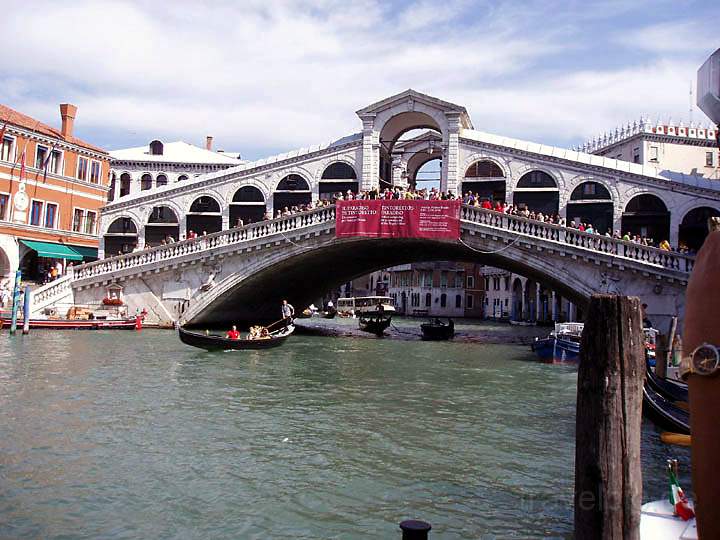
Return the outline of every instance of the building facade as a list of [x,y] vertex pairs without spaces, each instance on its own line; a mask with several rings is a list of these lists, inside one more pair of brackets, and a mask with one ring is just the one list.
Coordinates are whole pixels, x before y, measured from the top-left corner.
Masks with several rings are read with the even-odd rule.
[[2,133],[0,152],[0,274],[4,277],[13,276],[17,268],[22,269],[24,280],[44,281],[51,266],[97,259],[99,210],[105,205],[108,190],[110,159],[106,151],[79,139],[72,134],[78,107],[63,103],[60,107],[61,128],[57,129],[6,106],[0,104],[0,122]]

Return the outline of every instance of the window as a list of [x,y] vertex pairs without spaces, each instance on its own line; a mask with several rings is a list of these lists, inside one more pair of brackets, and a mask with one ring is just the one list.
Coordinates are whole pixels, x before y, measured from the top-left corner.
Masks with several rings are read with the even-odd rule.
[[90,211],[86,211],[84,232],[87,234],[95,234],[96,216],[96,212]]
[[44,226],[48,228],[55,228],[58,211],[58,205],[54,203],[47,203],[46,206],[45,215]]
[[2,141],[2,145],[0,148],[0,159],[4,161],[13,161],[14,155],[14,151],[13,153],[15,139],[13,137],[9,137],[5,136]]
[[474,282],[474,276],[470,275],[468,275],[467,278],[467,288],[471,289],[474,288],[475,283]]
[[455,300],[455,307],[457,308],[461,308],[462,306],[462,296],[459,294],[457,294]]
[[639,147],[635,147],[634,149],[633,147],[633,162],[636,163],[640,163],[640,151]]
[[510,278],[511,277],[507,276],[505,278],[505,288],[504,286],[505,291],[509,291],[510,289]]
[[150,174],[143,174],[141,178],[141,190],[148,190],[152,189],[152,178]]
[[87,178],[88,158],[78,157],[77,179],[85,181]]
[[592,196],[596,194],[596,184],[593,182],[587,182],[582,184],[582,194],[585,196]]
[[446,271],[441,271],[441,276],[440,285],[442,288],[446,288],[448,284],[448,272]]
[[84,210],[75,208],[73,214],[73,219],[72,230],[75,232],[80,232],[83,220]]
[[43,201],[37,201],[33,200],[31,204],[30,225],[39,226],[41,223],[43,207]]
[[469,309],[473,309],[474,297],[471,295],[467,295],[466,298],[466,308]]
[[53,150],[51,156],[48,171],[55,174],[62,174],[62,152],[58,150]]
[[444,292],[442,295],[441,293],[440,302],[442,308],[446,307],[447,303],[447,296]]
[[714,153],[712,152],[706,152],[706,166],[712,167],[713,165],[714,167]]
[[9,216],[8,217],[9,199],[9,194],[0,194],[0,220],[7,220]]
[[649,160],[652,162],[658,162],[658,147],[656,146],[650,146],[650,151]]
[[90,182],[95,183],[100,183],[101,167],[100,162],[94,160],[90,162]]
[[457,272],[455,277],[454,286],[456,288],[462,288],[464,280],[463,277],[463,273],[461,272]]
[[490,289],[489,282],[489,277],[485,277],[484,282],[485,280],[485,286],[484,288],[485,290],[489,290]]
[[43,169],[48,154],[49,148],[38,144],[36,147],[35,168],[39,169]]
[[431,305],[432,298],[431,293],[426,293],[425,300],[425,307],[430,307]]

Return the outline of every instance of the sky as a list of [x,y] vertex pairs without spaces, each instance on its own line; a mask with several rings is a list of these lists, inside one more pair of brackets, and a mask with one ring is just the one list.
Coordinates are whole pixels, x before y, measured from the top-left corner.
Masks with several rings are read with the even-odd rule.
[[[245,159],[255,159],[336,139],[362,129],[354,111],[409,88],[465,106],[478,130],[560,146],[570,146],[640,117],[690,121],[690,89],[699,66],[720,44],[717,29],[720,13],[719,0],[479,1],[447,0],[395,2],[368,0],[284,0],[136,2],[130,1],[32,1],[0,0],[4,7],[0,27],[4,45],[0,57],[0,102],[59,127],[58,103],[71,102],[79,107],[74,134],[109,150],[147,144],[152,139],[204,144],[205,135],[214,135],[216,149],[240,152]],[[693,106],[693,120],[708,122],[700,110]]]

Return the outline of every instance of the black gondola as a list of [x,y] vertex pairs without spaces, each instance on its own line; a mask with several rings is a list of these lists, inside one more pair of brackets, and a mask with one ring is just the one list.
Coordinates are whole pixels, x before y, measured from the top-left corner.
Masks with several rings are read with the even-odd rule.
[[229,339],[222,336],[190,331],[180,327],[179,330],[179,336],[182,342],[189,345],[211,351],[222,350],[256,350],[272,348],[282,345],[285,341],[294,331],[294,326],[290,324],[272,333],[268,339]]
[[660,427],[675,433],[686,434],[690,434],[689,412],[676,406],[670,401],[664,398],[657,392],[651,388],[651,385],[646,382],[643,387],[643,410],[644,414]]
[[689,400],[688,390],[687,386],[680,383],[676,383],[659,377],[651,370],[647,368],[646,383],[657,393],[667,400],[677,402],[683,402],[687,403]]
[[375,334],[379,337],[383,336],[384,332],[389,326],[391,322],[391,319],[386,317],[361,317],[359,319],[359,328],[363,331]]
[[422,338],[424,340],[448,340],[453,338],[455,334],[454,329],[454,322],[452,319],[448,319],[448,324],[444,323],[437,318],[432,322],[421,324]]

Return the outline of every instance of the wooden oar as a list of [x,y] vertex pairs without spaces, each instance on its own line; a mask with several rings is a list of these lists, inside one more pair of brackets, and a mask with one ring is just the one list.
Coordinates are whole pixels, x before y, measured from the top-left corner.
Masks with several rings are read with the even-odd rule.
[[662,442],[666,444],[672,444],[680,446],[691,447],[691,435],[681,434],[670,432],[662,432],[660,436]]
[[286,320],[287,319],[283,318],[279,320],[274,322],[267,326],[266,327],[268,330],[279,323],[286,321]]

